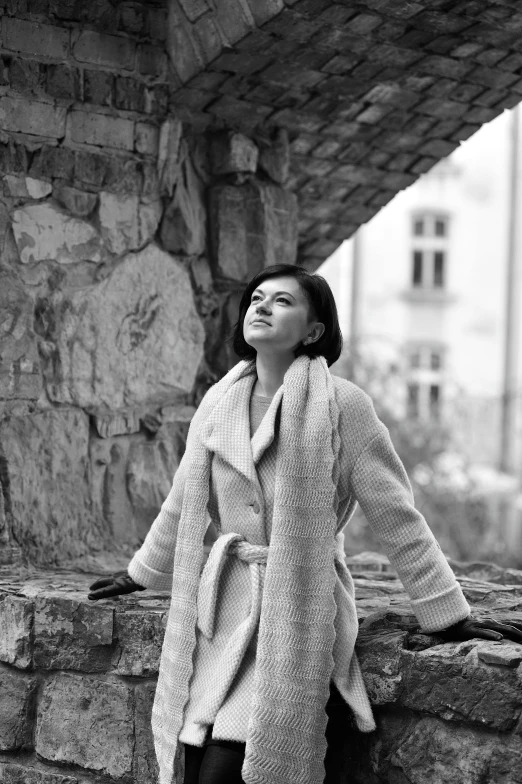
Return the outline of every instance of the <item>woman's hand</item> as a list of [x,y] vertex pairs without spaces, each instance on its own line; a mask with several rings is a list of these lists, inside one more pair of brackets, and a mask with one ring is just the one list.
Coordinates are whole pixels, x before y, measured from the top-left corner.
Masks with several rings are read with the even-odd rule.
[[443,630],[432,633],[446,641],[463,641],[475,638],[497,641],[504,639],[508,639],[522,644],[522,622],[505,619],[499,621],[489,618],[485,618],[481,620],[476,619],[471,616]]
[[88,594],[88,600],[97,600],[125,594],[140,590],[145,590],[145,588],[137,583],[129,576],[127,571],[123,570],[106,577],[99,578],[89,586],[91,593]]

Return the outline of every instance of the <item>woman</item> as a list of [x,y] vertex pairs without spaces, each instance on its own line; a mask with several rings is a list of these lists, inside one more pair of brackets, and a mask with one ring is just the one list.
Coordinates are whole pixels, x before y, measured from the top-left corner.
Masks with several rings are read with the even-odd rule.
[[[522,631],[508,625],[473,621],[462,591],[422,516],[415,510],[408,479],[368,396],[352,383],[331,375],[328,368],[340,355],[342,340],[333,296],[325,280],[297,266],[277,265],[258,273],[244,291],[234,332],[234,349],[243,360],[205,394],[191,425],[185,453],[169,495],[142,546],[125,572],[95,582],[89,598],[97,599],[146,587],[173,590],[152,719],[161,784],[209,784],[247,782],[318,784],[324,780],[326,753],[327,783],[335,780],[335,750],[327,749],[326,734],[333,735],[326,718],[344,707],[360,731],[372,731],[375,725],[354,649],[358,629],[353,583],[344,562],[342,532],[358,501],[404,583],[423,630],[431,632],[448,628],[447,639],[501,639],[503,634],[522,641]],[[220,533],[204,566],[203,540],[210,518]]]

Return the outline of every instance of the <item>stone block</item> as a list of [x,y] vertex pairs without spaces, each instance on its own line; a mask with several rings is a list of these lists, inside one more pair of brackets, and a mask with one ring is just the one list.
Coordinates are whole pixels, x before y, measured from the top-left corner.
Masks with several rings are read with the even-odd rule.
[[54,139],[62,138],[65,134],[66,109],[62,107],[17,97],[1,96],[0,101],[0,127],[5,131],[21,132],[27,134],[50,137]]
[[129,452],[126,474],[126,484],[139,532],[144,536],[159,512],[162,504],[170,491],[172,480],[184,452],[187,428],[185,423],[165,423],[158,431],[154,440],[135,442]]
[[275,182],[279,184],[284,184],[288,178],[290,166],[290,158],[288,132],[284,129],[278,129],[268,142],[264,144],[260,143],[259,167]]
[[117,109],[128,111],[144,113],[146,104],[146,86],[140,81],[133,78],[116,76],[115,80],[114,99],[114,104]]
[[97,194],[88,192],[63,184],[59,184],[54,187],[53,194],[54,198],[62,204],[69,212],[78,217],[86,217],[92,213],[97,203],[98,199]]
[[111,659],[113,636],[113,609],[108,606],[81,601],[69,596],[51,595],[46,594],[35,597],[34,614],[34,666],[43,669],[57,669],[80,670],[86,672],[101,672],[107,670]]
[[138,48],[137,66],[138,70],[142,75],[149,76],[160,77],[165,73],[167,62],[165,51],[163,47],[155,46],[148,44],[140,44]]
[[297,238],[297,206],[294,194],[274,185],[258,183],[249,183],[241,186],[218,185],[211,188],[209,196],[210,208],[212,259],[218,274],[234,280],[246,281],[266,266],[278,263],[291,263],[295,261]]
[[30,743],[32,732],[33,702],[37,679],[3,666],[0,669],[0,692],[2,696],[0,702],[0,751],[12,751]]
[[137,433],[140,429],[140,416],[139,411],[131,410],[129,411],[124,411],[103,415],[94,416],[94,423],[98,433],[101,438],[110,438],[117,435]]
[[82,30],[75,41],[73,37],[72,53],[79,62],[94,64],[98,66],[107,67],[115,71],[132,69],[134,64],[136,45],[132,40],[127,38],[99,33],[93,30]]
[[68,180],[72,178],[74,170],[75,155],[74,151],[64,147],[56,147],[44,146],[34,153],[29,172],[30,176],[37,178],[42,178],[51,181],[55,178],[63,180]]
[[111,105],[114,86],[114,75],[103,71],[93,71],[85,69],[84,72],[84,102],[101,105]]
[[68,116],[68,134],[72,142],[83,144],[88,144],[132,151],[134,144],[134,121],[122,117],[118,117],[79,110],[72,110]]
[[50,564],[63,563],[92,549],[101,549],[106,541],[106,535],[91,511],[90,489],[87,482],[88,472],[89,424],[87,415],[80,411],[62,409],[21,416],[14,416],[0,422],[0,442],[7,458],[5,468],[8,481],[14,534],[26,556],[35,564]]
[[[435,782],[443,784],[481,784],[485,782],[499,784],[518,784],[520,778],[517,773],[520,762],[520,752],[516,753],[517,743],[481,729],[461,726],[455,731],[455,726],[435,718],[423,717],[415,721],[406,716],[386,717],[381,718],[379,736],[381,742],[370,751],[371,766],[375,772],[388,777],[392,771],[393,781],[424,782]],[[492,763],[494,759],[498,763],[503,757],[505,764],[503,773],[500,777],[500,765],[496,771],[496,775],[492,777]]]
[[35,57],[42,57],[59,60],[67,58],[70,41],[70,31],[65,28],[28,21],[16,18],[2,17],[2,40],[4,49],[23,53]]
[[33,325],[33,302],[18,276],[6,267],[0,270],[0,400],[12,400],[17,399],[38,400],[42,389],[42,383],[39,358]]
[[32,663],[32,640],[33,614],[33,603],[22,596],[18,596],[6,593],[0,593],[0,661],[7,663],[21,669],[29,668]]
[[118,675],[144,677],[156,675],[158,671],[167,617],[166,612],[138,611],[115,612],[115,628],[118,644],[112,660],[113,665]]
[[100,232],[110,252],[119,255],[139,248],[151,240],[155,233],[161,218],[162,206],[160,200],[141,205],[138,196],[110,193],[102,191],[99,196],[99,215]]
[[147,123],[137,122],[135,128],[135,147],[138,152],[143,154],[156,156],[158,151],[159,141],[159,130],[157,126]]
[[46,74],[46,93],[54,98],[64,100],[81,100],[81,75],[79,69],[73,68],[67,65],[59,64],[48,66]]
[[258,148],[254,142],[242,134],[231,132],[225,132],[213,135],[211,147],[212,169],[214,174],[219,175],[241,172],[254,172],[256,171],[259,152]]
[[61,764],[72,764],[115,779],[131,776],[134,740],[133,735],[133,692],[131,687],[122,682],[105,681],[86,676],[59,674],[46,683],[38,708],[36,738],[36,752],[42,759]]
[[139,546],[133,510],[129,500],[126,483],[126,471],[129,449],[136,438],[145,438],[145,436],[132,436],[126,435],[102,439],[91,436],[90,447],[91,473],[91,491],[94,506],[110,532],[112,539],[123,546],[128,545],[134,550]]
[[48,195],[52,192],[52,185],[48,182],[30,177],[19,176],[17,175],[7,174],[3,177],[6,184],[10,195],[16,199],[41,199]]
[[515,726],[522,710],[522,686],[513,668],[508,666],[500,667],[484,665],[477,657],[476,640],[466,644],[437,646],[420,652],[403,651],[404,688],[400,700],[401,704],[412,709],[437,715],[445,720],[471,723],[504,732]]
[[4,784],[79,784],[78,779],[74,776],[64,775],[53,773],[37,768],[15,763],[4,762],[0,762],[0,781]]
[[258,27],[266,23],[283,10],[285,6],[283,0],[247,0],[251,12]]
[[189,274],[180,262],[151,244],[138,253],[130,254],[99,283],[67,295],[56,293],[48,300],[45,318],[48,326],[46,336],[54,345],[44,369],[48,393],[52,401],[78,406],[99,412],[139,407],[149,403],[160,405],[170,402],[173,397],[191,390],[203,351],[204,331],[195,307]]
[[71,217],[48,201],[48,203],[31,204],[16,210],[13,214],[12,226],[21,261],[24,265],[49,260],[57,261],[61,264],[70,264],[82,261],[100,262],[104,255],[100,236],[92,225],[75,217]]
[[187,82],[203,68],[204,60],[201,53],[197,49],[197,44],[192,38],[191,32],[183,13],[176,2],[170,2],[168,6],[167,35],[167,51],[171,62],[176,74],[183,84]]
[[192,161],[186,144],[183,140],[179,147],[177,166],[174,172],[163,167],[162,182],[173,189],[172,198],[165,210],[160,229],[160,238],[164,247],[173,253],[181,255],[201,255],[206,249],[206,226],[207,214],[204,185],[198,174]]
[[155,753],[151,725],[151,715],[156,685],[155,681],[138,684],[135,690],[135,744],[133,766],[134,780],[142,784],[155,784],[158,780],[158,766]]
[[383,705],[396,702],[401,691],[403,678],[401,670],[401,654],[407,636],[407,632],[390,629],[384,629],[376,633],[366,633],[363,627],[359,633],[356,650],[367,690],[371,701],[373,705]]

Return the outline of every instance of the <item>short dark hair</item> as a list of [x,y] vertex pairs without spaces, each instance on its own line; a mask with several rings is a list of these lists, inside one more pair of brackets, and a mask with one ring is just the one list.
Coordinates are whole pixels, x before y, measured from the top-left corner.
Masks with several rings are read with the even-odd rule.
[[325,328],[323,335],[316,341],[310,344],[299,346],[294,353],[296,357],[304,354],[311,357],[318,356],[324,356],[329,367],[339,358],[342,350],[343,342],[335,300],[327,281],[320,275],[309,273],[304,267],[288,264],[278,264],[267,267],[252,278],[245,289],[240,302],[238,320],[234,326],[231,338],[234,351],[240,357],[244,359],[255,359],[257,353],[255,349],[246,342],[243,335],[243,325],[245,316],[251,301],[252,294],[263,281],[272,278],[288,276],[296,279],[307,298],[315,318],[324,324]]

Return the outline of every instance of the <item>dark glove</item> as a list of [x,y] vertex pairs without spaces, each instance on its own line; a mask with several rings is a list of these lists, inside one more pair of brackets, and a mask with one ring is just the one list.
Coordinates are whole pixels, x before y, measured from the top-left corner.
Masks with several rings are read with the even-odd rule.
[[88,600],[97,600],[125,594],[140,590],[145,590],[144,587],[138,584],[129,576],[127,570],[116,572],[109,576],[100,578],[91,584],[89,587],[91,591],[88,595]]
[[498,641],[504,639],[509,639],[522,644],[522,622],[505,619],[499,621],[489,618],[485,618],[481,620],[476,619],[471,616],[443,630],[432,633],[446,641],[463,641],[475,638]]

